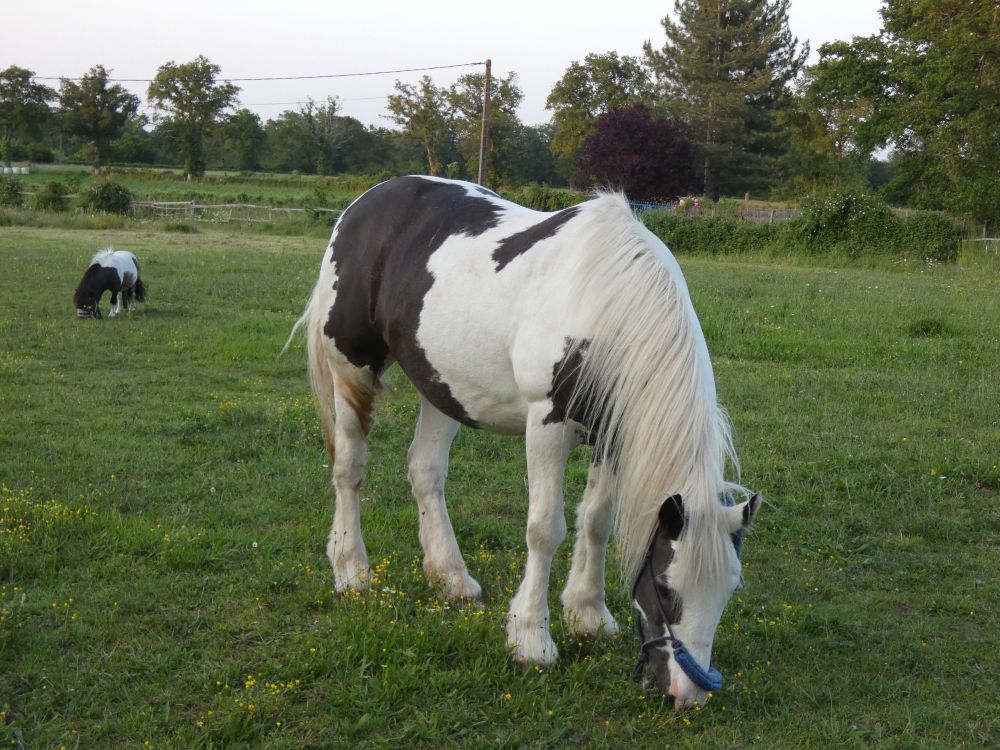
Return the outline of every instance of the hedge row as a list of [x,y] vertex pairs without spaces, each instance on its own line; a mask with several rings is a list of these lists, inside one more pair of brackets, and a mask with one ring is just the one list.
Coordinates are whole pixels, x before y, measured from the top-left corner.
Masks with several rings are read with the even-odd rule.
[[[71,207],[71,189],[63,183],[56,181],[47,182],[31,196],[26,196],[24,183],[16,177],[6,176],[0,178],[0,206],[21,207],[27,203],[33,209],[51,211],[65,211]],[[109,213],[123,215],[127,214],[131,208],[133,199],[132,193],[122,185],[108,180],[90,186],[78,193],[72,203],[77,208],[88,213]]]
[[690,218],[667,211],[653,211],[642,214],[643,222],[675,252],[720,255],[762,254],[769,255],[841,256],[849,259],[872,258],[908,258],[939,262],[955,262],[965,230],[953,220],[937,212],[915,210],[902,218],[869,194],[851,192],[840,192],[808,198],[802,202],[803,216],[778,224],[756,224],[729,217]]

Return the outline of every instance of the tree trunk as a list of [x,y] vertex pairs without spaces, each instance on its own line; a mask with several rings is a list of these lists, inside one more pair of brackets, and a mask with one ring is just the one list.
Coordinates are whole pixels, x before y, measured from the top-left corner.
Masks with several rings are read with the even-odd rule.
[[428,168],[430,176],[438,176],[440,171],[440,166],[438,162],[432,146],[428,144],[425,146],[428,162]]

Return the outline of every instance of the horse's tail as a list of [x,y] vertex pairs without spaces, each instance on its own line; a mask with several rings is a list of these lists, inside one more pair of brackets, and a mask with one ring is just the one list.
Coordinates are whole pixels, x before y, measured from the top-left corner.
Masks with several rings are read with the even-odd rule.
[[147,286],[138,278],[133,288],[133,292],[137,301],[142,302],[146,302],[147,290]]
[[323,344],[323,321],[319,296],[319,288],[317,284],[303,313],[295,323],[280,354],[286,351],[300,328],[305,327],[309,376],[311,388],[314,395],[332,465],[334,458],[334,376]]

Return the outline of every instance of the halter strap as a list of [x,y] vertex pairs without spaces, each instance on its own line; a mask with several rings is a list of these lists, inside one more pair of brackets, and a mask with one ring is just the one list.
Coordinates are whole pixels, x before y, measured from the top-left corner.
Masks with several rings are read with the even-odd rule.
[[[634,681],[640,681],[646,664],[650,660],[649,649],[670,643],[675,661],[688,678],[701,689],[711,693],[721,689],[723,679],[720,672],[710,665],[707,671],[701,667],[686,648],[682,641],[675,635],[664,609],[659,592],[655,591],[655,577],[652,567],[652,549],[645,557],[644,566],[654,587],[655,599],[659,613],[668,630],[665,634],[646,640],[642,643],[640,654],[632,675]],[[637,617],[637,623],[640,639],[643,637],[641,624]],[[638,578],[633,587],[633,600],[635,589],[638,583]]]
[[[655,574],[652,568],[652,543],[644,561],[644,567],[650,578],[660,616],[668,629],[665,634],[643,641],[638,659],[632,675],[634,681],[640,681],[645,667],[650,658],[649,650],[667,643],[671,645],[675,661],[688,678],[700,688],[708,692],[715,692],[722,688],[722,674],[710,664],[707,670],[701,667],[686,648],[682,641],[675,635],[664,609],[661,597],[655,586]],[[741,528],[730,536],[737,555],[740,558],[743,538],[743,529]],[[727,492],[723,492],[720,501],[729,508],[735,504],[733,497]],[[636,622],[640,640],[644,639],[641,623],[638,617]],[[635,591],[639,581],[638,577],[633,585],[632,598],[635,599]]]

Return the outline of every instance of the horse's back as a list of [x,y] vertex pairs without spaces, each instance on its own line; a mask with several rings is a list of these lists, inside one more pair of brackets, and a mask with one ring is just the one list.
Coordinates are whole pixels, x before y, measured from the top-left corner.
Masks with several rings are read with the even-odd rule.
[[118,276],[118,284],[123,290],[134,286],[139,279],[138,261],[133,252],[109,248],[96,254],[91,263],[107,268],[114,269]]

